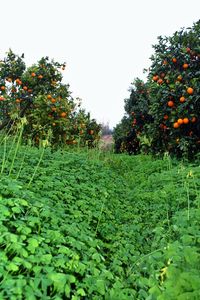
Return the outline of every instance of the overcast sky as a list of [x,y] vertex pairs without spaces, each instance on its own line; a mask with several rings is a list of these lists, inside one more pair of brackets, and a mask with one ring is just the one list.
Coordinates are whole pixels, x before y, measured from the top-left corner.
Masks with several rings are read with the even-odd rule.
[[124,99],[129,96],[128,88],[133,80],[137,77],[144,79],[143,69],[150,66],[149,58],[153,53],[152,44],[156,44],[158,35],[170,35],[182,27],[189,27],[200,18],[200,0],[170,0],[166,1],[154,0],[28,0],[0,0],[1,18],[0,53],[1,58],[5,57],[5,52],[10,48],[17,54],[24,53],[27,65],[31,65],[43,56],[48,56],[60,62],[67,61],[67,67],[64,76],[64,83],[69,83],[74,97],[80,97],[84,108],[91,113],[91,116],[101,122],[108,122],[112,128],[120,121],[124,113]]

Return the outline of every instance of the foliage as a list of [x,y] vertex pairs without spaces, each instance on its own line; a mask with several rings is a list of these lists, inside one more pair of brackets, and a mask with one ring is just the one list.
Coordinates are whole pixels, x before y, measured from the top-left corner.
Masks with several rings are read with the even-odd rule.
[[[133,90],[131,91],[130,98],[125,100],[125,114],[130,119],[132,111],[133,115],[133,124],[136,131],[136,136],[140,141],[140,147],[145,145],[145,152],[150,151],[157,154],[167,152],[178,157],[186,156],[188,158],[193,158],[198,152],[200,148],[200,117],[199,113],[200,109],[199,103],[200,87],[200,71],[199,67],[200,57],[200,20],[194,24],[192,28],[185,29],[175,32],[173,36],[169,37],[158,37],[158,44],[154,45],[154,53],[151,58],[152,63],[148,71],[147,81],[144,85],[141,80],[137,79],[134,83]],[[131,125],[129,125],[129,132],[131,129]],[[142,89],[138,86],[142,84]],[[143,121],[140,119],[143,115]],[[119,126],[123,127],[123,123]]]
[[191,28],[177,32],[171,37],[159,37],[159,43],[154,46],[155,54],[151,57],[152,65],[148,77],[149,81],[152,81],[150,111],[154,120],[154,125],[149,127],[149,134],[153,137],[152,146],[156,152],[163,152],[167,150],[179,156],[185,154],[192,157],[199,151],[200,127],[200,117],[199,113],[200,109],[199,103],[200,87],[200,71],[199,67],[200,57],[200,20]]
[[84,144],[88,143],[91,147],[95,145],[99,138],[100,127],[95,120],[91,120],[90,115],[85,112],[81,107],[81,101],[79,98],[73,99],[69,90],[69,85],[62,83],[62,73],[65,69],[65,63],[61,64],[52,60],[50,61],[48,57],[41,58],[38,63],[26,68],[23,58],[24,56],[15,55],[10,49],[6,57],[1,61],[0,70],[0,118],[1,122],[0,129],[6,126],[10,132],[16,131],[15,125],[20,117],[26,116],[27,124],[24,130],[23,135],[25,139],[31,139],[37,144],[47,136],[53,145],[68,144]]
[[184,165],[171,160],[169,156],[165,156],[163,160],[155,160],[148,156],[139,155],[133,157],[101,153],[94,150],[83,152],[66,152],[62,150],[53,152],[48,148],[34,148],[22,146],[6,137],[2,139],[4,143],[0,146],[1,160],[0,197],[0,298],[13,300],[24,299],[89,299],[138,300],[155,299],[199,299],[200,262],[199,241],[200,230],[198,221],[200,216],[200,200],[199,187],[200,169],[194,165]]
[[126,151],[130,154],[133,153],[135,154],[139,152],[143,146],[142,139],[143,135],[145,135],[144,127],[145,123],[151,122],[152,117],[150,116],[148,111],[149,107],[149,89],[148,84],[146,84],[141,80],[137,78],[132,84],[130,88],[130,96],[127,100],[126,98],[124,107],[125,111],[125,115],[121,122],[115,127],[113,136],[115,141],[115,148],[117,153]]

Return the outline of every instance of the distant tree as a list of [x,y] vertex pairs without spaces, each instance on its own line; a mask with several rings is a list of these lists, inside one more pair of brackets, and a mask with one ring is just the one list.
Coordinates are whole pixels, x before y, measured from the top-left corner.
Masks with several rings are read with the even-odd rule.
[[103,136],[106,135],[112,135],[113,131],[109,126],[109,125],[108,121],[106,124],[102,123],[101,126],[102,129],[101,130]]

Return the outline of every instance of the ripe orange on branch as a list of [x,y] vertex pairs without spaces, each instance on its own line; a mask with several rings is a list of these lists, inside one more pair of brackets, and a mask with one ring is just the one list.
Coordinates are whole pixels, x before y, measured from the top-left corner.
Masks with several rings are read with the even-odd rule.
[[153,77],[153,81],[158,81],[159,77],[158,75],[154,75]]
[[181,103],[185,102],[185,97],[183,96],[181,96],[179,100]]
[[175,122],[173,125],[173,127],[176,129],[180,127],[178,126],[180,126],[178,122]]
[[196,117],[192,117],[191,122],[194,123],[198,120],[197,119]]
[[181,119],[177,119],[179,120],[177,121],[179,125],[183,124],[183,119],[179,118]]
[[186,69],[190,66],[186,63],[183,64],[183,69]]
[[19,78],[17,79],[16,80],[16,84],[21,85],[22,83],[22,82]]
[[67,113],[65,112],[63,112],[59,115],[63,118],[65,118],[67,115]]
[[184,124],[188,124],[189,123],[189,119],[188,118],[184,118],[183,121]]
[[178,81],[182,81],[182,76],[180,74],[177,78]]
[[169,103],[167,103],[169,107],[173,107],[174,106],[174,102],[171,100],[169,101],[167,102]]
[[194,91],[192,87],[188,87],[187,89],[187,93],[191,95],[192,95]]
[[158,79],[157,83],[160,84],[164,83],[163,82],[163,79],[159,78],[161,79]]

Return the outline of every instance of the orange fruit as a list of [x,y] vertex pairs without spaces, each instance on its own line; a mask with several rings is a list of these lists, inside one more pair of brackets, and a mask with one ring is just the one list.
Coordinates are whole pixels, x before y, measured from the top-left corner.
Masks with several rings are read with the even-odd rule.
[[21,85],[22,83],[23,82],[19,79],[16,79],[16,84]]
[[49,99],[49,100],[53,97],[50,95],[51,94],[47,95],[47,99]]
[[67,113],[65,112],[63,112],[59,115],[63,118],[65,118],[67,115]]
[[154,75],[153,77],[153,81],[158,81],[159,78],[158,75]]
[[19,103],[22,101],[20,99],[15,99],[17,100],[14,102]]
[[183,96],[181,96],[179,100],[181,103],[185,102],[185,97]]
[[5,86],[1,86],[0,90],[1,89],[3,91],[6,89]]
[[191,122],[194,123],[198,120],[197,119],[196,117],[192,117]]
[[56,107],[52,107],[51,109],[52,111],[56,111]]
[[163,65],[167,65],[168,64],[166,60],[164,60],[163,63]]
[[56,101],[55,97],[54,99],[53,97],[51,100],[52,103],[55,103]]
[[169,103],[167,103],[169,107],[173,107],[174,106],[174,102],[171,100],[169,101],[167,102]]
[[94,134],[94,130],[90,130],[89,134],[90,133],[92,136]]
[[161,79],[158,79],[157,83],[160,84],[164,83],[162,82],[164,81],[160,78]]
[[187,117],[183,119],[183,123],[186,124],[190,123],[189,122],[189,119]]
[[25,86],[24,85],[23,90],[27,91],[29,89],[27,88],[29,87]]
[[160,124],[160,128],[163,129],[164,129],[166,125],[162,124]]
[[179,125],[183,124],[183,119],[179,118],[177,122],[178,122]]
[[178,126],[180,126],[178,122],[175,122],[173,125],[173,127],[176,129],[180,127]]
[[164,120],[167,120],[169,118],[168,115],[164,115]]
[[190,66],[186,63],[183,64],[183,69],[186,69]]
[[160,77],[163,78],[165,77],[165,73],[161,73]]
[[191,95],[191,93],[192,95],[194,91],[193,88],[189,87],[187,89],[187,93]]
[[4,101],[6,99],[4,97],[0,96],[0,101]]
[[35,77],[36,75],[33,71],[31,74],[32,77]]
[[38,79],[42,79],[43,77],[43,75],[38,75]]
[[188,52],[189,54],[191,50],[188,46],[186,49],[187,54]]
[[178,81],[182,81],[182,76],[180,74],[177,78]]
[[177,61],[177,60],[174,56],[172,59],[173,64],[174,63],[178,62]]

